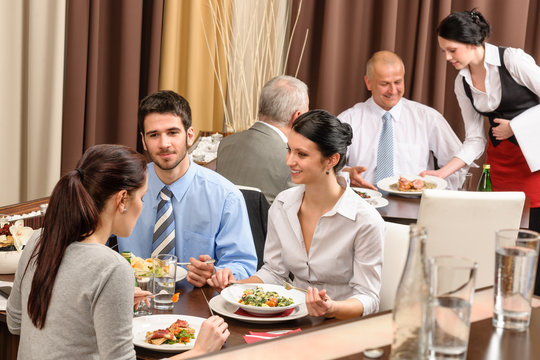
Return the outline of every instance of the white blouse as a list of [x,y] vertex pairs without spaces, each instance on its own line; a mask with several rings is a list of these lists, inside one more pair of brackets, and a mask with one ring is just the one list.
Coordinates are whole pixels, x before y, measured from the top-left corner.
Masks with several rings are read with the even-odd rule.
[[[500,60],[498,47],[485,42],[485,54],[484,65],[486,69],[485,92],[480,91],[473,86],[470,72],[468,67],[461,70],[455,80],[454,90],[461,110],[466,132],[464,143],[456,156],[469,164],[481,156],[484,151],[486,143],[486,138],[484,130],[484,117],[475,110],[465,92],[462,78],[469,84],[476,108],[483,112],[492,112],[499,106],[501,98],[501,86],[499,72]],[[527,162],[532,171],[540,170],[540,142],[537,137],[540,132],[540,104],[529,109],[512,119],[510,125],[519,144]],[[532,57],[520,49],[512,48],[507,48],[504,53],[504,63],[513,79],[519,84],[528,88],[538,96],[540,96],[540,68]]]
[[263,267],[255,274],[266,283],[280,284],[288,280],[289,271],[294,274],[293,285],[305,288],[309,286],[327,290],[328,295],[335,300],[344,300],[352,297],[362,302],[365,316],[378,311],[383,255],[384,222],[377,211],[348,186],[345,191],[333,208],[321,217],[314,231],[312,242],[308,256],[297,214],[304,196],[305,186],[301,185],[281,192],[276,198],[269,211],[268,231],[265,246]]

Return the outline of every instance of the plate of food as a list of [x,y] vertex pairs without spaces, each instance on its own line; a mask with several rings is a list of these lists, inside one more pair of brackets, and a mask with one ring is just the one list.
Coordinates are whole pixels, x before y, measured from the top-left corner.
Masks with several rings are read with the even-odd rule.
[[160,315],[155,315],[136,317],[133,320],[133,341],[134,345],[151,350],[162,352],[177,352],[192,349],[196,341],[201,325],[206,319],[198,317],[184,315],[170,314],[164,314]]
[[294,308],[305,302],[305,294],[297,290],[293,289],[287,290],[282,286],[270,284],[260,284],[235,284],[226,288],[221,292],[221,296],[229,303],[239,307],[249,313],[259,315],[268,315],[281,313],[289,309]]
[[302,318],[307,316],[308,312],[305,303],[303,303],[294,308],[289,314],[278,314],[278,316],[266,315],[257,315],[243,314],[239,311],[240,307],[236,304],[232,304],[225,300],[223,296],[218,295],[209,300],[209,305],[214,312],[227,317],[238,320],[253,323],[278,323]]
[[367,200],[379,198],[381,198],[383,194],[377,191],[365,188],[353,187],[350,188],[361,197]]
[[413,195],[416,196],[421,195],[424,189],[444,189],[448,186],[446,180],[433,176],[427,176],[423,177],[416,175],[404,175],[402,176],[394,176],[382,179],[377,184],[378,188],[389,193],[398,195],[407,196]]
[[[143,258],[136,256],[132,254],[130,260],[131,265],[136,273],[142,273],[147,272],[152,273],[153,267],[153,263],[152,258],[143,259]],[[176,282],[183,280],[187,277],[187,270],[181,266],[177,266],[176,273]]]

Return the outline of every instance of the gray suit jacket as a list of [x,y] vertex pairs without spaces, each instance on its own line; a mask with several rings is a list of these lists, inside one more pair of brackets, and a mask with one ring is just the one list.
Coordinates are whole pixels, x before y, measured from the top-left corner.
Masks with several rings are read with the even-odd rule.
[[277,133],[264,124],[257,122],[249,129],[226,137],[221,141],[218,150],[216,166],[216,171],[235,184],[260,188],[271,204],[278,193],[294,185],[290,180],[290,170],[286,163],[287,150],[286,145]]

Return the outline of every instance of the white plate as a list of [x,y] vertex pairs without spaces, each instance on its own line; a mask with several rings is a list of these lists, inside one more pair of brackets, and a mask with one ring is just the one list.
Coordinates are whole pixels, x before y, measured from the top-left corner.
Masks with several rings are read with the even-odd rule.
[[176,282],[180,281],[186,278],[187,276],[188,271],[184,268],[180,266],[177,266],[176,273]]
[[351,187],[352,190],[362,192],[371,197],[369,198],[363,198],[366,200],[374,199],[383,197],[382,196],[382,193],[381,193],[377,191],[365,188],[353,187]]
[[213,311],[227,317],[238,320],[253,323],[276,323],[303,318],[308,315],[306,304],[301,304],[293,310],[293,312],[287,316],[279,317],[260,317],[239,315],[235,313],[240,306],[233,305],[227,302],[221,295],[218,295],[209,300],[209,304]]
[[387,206],[389,203],[390,202],[386,199],[381,197],[381,198],[370,199],[366,199],[366,201],[376,208],[381,208]]
[[[266,315],[279,313],[291,308],[293,308],[305,302],[305,294],[295,289],[288,290],[279,285],[257,283],[259,284],[237,284],[227,287],[221,292],[221,296],[232,305],[237,306],[250,313]],[[241,299],[244,290],[258,287],[262,287],[265,292],[271,291],[275,291],[281,296],[292,298],[293,302],[291,305],[282,307],[261,307],[241,304],[237,302]]]
[[[202,322],[206,320],[206,319],[198,317],[174,314],[168,315],[155,315],[136,317],[133,318],[133,343],[137,346],[155,351],[164,352],[177,352],[192,349],[199,333]],[[146,343],[145,338],[147,332],[167,328],[179,319],[186,320],[189,324],[189,326],[195,329],[195,339],[193,339],[187,344],[167,344],[157,345]]]
[[[413,195],[417,196],[422,194],[422,191],[404,191],[394,190],[390,188],[390,185],[397,183],[399,179],[399,175],[386,178],[382,179],[377,183],[377,187],[381,190],[385,191],[389,193],[404,196],[408,196]],[[432,183],[436,185],[435,189],[446,189],[447,185],[447,181],[439,177],[431,176],[427,176],[423,177],[416,175],[403,175],[401,176],[411,181],[416,179],[420,179],[426,181],[424,182]]]

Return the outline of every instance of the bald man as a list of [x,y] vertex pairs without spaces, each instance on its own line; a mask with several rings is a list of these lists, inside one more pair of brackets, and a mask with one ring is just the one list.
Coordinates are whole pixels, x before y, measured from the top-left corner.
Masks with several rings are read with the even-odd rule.
[[[379,180],[388,176],[417,175],[428,169],[434,169],[435,159],[439,168],[447,163],[460,148],[461,143],[443,116],[434,109],[403,97],[405,67],[400,57],[389,51],[378,51],[368,60],[364,79],[367,89],[371,92],[371,96],[367,101],[358,103],[337,116],[342,121],[350,124],[353,129],[353,141],[348,153],[348,161],[351,185],[375,189],[374,185]],[[450,189],[456,189],[460,184],[467,169],[447,177]]]

